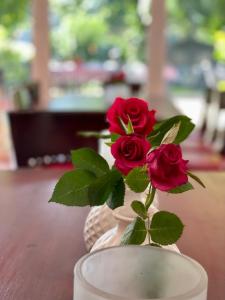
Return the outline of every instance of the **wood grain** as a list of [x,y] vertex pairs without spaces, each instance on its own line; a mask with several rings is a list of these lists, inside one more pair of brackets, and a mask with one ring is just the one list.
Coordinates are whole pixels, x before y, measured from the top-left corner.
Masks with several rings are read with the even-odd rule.
[[0,173],[0,189],[1,193],[0,200],[0,300],[72,300],[73,267],[78,259],[85,253],[82,232],[85,218],[87,213],[87,209],[79,208],[68,208],[60,205],[47,203],[55,182],[60,175],[60,172],[56,171],[23,170],[21,171]]
[[[85,252],[82,234],[84,222],[88,209],[84,208],[69,208],[47,202],[56,181],[62,172],[55,170],[21,170],[13,172],[0,172],[0,300],[72,300],[73,280],[73,267],[76,262]],[[183,236],[178,244],[182,252],[194,258],[202,264],[208,273],[209,277],[209,293],[208,300],[225,300],[225,173],[198,173],[207,186],[207,189],[203,189],[197,185],[195,190],[179,195],[170,195],[163,193],[159,194],[161,208],[176,212],[182,219],[186,226]]]
[[198,184],[194,183],[195,189],[179,195],[172,195],[164,193],[159,193],[160,203],[160,208],[176,213],[182,220],[185,225],[184,234],[177,244],[181,251],[181,252],[197,260],[206,270],[208,274],[209,280],[208,300],[225,300],[225,173],[202,172],[204,173],[196,173],[203,181],[207,188],[205,189],[201,188]]

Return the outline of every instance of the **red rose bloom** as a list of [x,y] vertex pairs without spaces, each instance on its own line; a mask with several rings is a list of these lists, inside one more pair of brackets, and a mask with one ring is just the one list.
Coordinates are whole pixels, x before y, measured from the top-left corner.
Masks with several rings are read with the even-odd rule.
[[126,124],[128,124],[130,118],[134,129],[134,133],[145,136],[149,134],[152,130],[155,123],[155,111],[153,110],[149,111],[147,102],[143,100],[136,98],[123,99],[121,98],[116,98],[114,103],[109,109],[107,113],[107,120],[110,124],[109,131],[123,135],[125,134],[124,130],[121,126],[119,118]]
[[158,148],[149,153],[147,160],[148,170],[152,186],[162,191],[168,191],[179,186],[188,182],[187,171],[187,160],[182,159],[182,153],[181,149],[179,145],[171,144],[163,144]]
[[147,140],[142,137],[134,135],[128,135],[126,136],[122,136],[118,139],[116,141],[111,147],[111,152],[115,159],[115,167],[119,170],[125,175],[126,175],[134,168],[139,166],[143,166],[146,162],[146,155],[150,148],[150,144]]

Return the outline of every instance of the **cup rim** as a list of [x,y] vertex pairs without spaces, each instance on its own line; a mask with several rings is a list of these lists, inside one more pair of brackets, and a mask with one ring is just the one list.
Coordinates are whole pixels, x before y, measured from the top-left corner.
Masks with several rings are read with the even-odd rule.
[[118,246],[110,247],[98,250],[87,254],[79,259],[74,268],[74,277],[77,276],[79,280],[83,287],[92,293],[96,296],[103,297],[107,300],[114,300],[116,296],[117,300],[188,300],[192,297],[197,296],[206,290],[207,292],[208,277],[206,272],[204,268],[195,260],[187,256],[173,251],[168,249],[161,248],[150,246],[147,247],[153,249],[156,251],[165,251],[177,256],[181,256],[188,261],[197,269],[200,274],[200,279],[196,286],[189,291],[184,294],[179,295],[165,298],[153,298],[149,299],[145,298],[135,298],[118,296],[114,294],[106,292],[96,287],[89,282],[85,279],[82,273],[82,267],[87,258],[94,255],[98,253],[104,252],[110,249],[125,248],[127,247],[132,248],[142,248],[145,246],[135,245],[128,245],[124,246]]

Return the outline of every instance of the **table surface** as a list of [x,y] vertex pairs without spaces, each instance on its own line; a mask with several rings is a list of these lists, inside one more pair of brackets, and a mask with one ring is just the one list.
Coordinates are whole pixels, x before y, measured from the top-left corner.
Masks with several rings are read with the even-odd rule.
[[[76,262],[85,252],[82,233],[85,218],[87,214],[88,208],[70,208],[48,202],[51,192],[56,181],[63,172],[56,170],[20,170],[8,172],[0,172],[0,299],[5,300],[72,300],[73,280],[73,267]],[[207,186],[207,190],[195,185],[196,189],[180,195],[159,194],[160,207],[177,213],[186,225],[184,233],[178,244],[181,252],[192,257],[201,263],[209,274],[209,287],[208,300],[225,300],[225,294],[225,193],[225,173],[198,173]]]

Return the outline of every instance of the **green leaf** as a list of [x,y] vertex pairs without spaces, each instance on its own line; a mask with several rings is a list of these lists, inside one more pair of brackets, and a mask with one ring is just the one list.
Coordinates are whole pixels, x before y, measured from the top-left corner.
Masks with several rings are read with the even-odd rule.
[[138,214],[142,219],[146,219],[147,217],[147,212],[145,207],[143,203],[139,201],[136,200],[132,202],[131,206],[134,212]]
[[160,211],[160,212],[155,213],[152,218],[150,229],[150,232],[152,241],[158,244],[163,245],[167,245],[175,243],[180,237],[182,234],[184,226],[181,221],[175,214],[164,211]]
[[113,142],[105,142],[105,146],[106,145],[110,147],[113,145]]
[[125,133],[130,134],[134,133],[134,130],[131,119],[130,119],[129,115],[127,115],[128,119],[127,130],[127,132]]
[[187,119],[183,118],[180,122],[180,126],[179,131],[173,143],[178,144],[179,144],[185,140],[188,137],[195,127],[195,124],[191,122],[191,119],[187,117],[185,118]]
[[98,177],[103,175],[109,172],[109,166],[106,160],[97,153],[92,149],[88,148],[80,148],[82,149],[74,150],[72,152],[72,161],[75,168],[80,169],[86,170],[92,172]]
[[122,119],[122,118],[119,117],[119,120],[121,127],[125,132],[125,133],[129,135],[130,134],[134,133],[134,131],[132,123],[130,119],[129,115],[127,115],[128,119],[128,123],[126,125],[124,122]]
[[145,225],[145,223],[141,218],[137,217],[133,222],[129,224],[125,230],[121,240],[121,245],[127,245],[131,244],[138,245],[142,244],[145,240],[147,232]]
[[169,144],[174,142],[176,138],[179,131],[180,125],[181,123],[179,122],[175,124],[174,124],[171,129],[167,132],[163,138],[162,142],[160,143],[163,144]]
[[89,200],[91,206],[96,206],[104,204],[110,195],[113,191],[115,186],[118,182],[122,178],[120,173],[117,170],[113,169],[104,175],[100,177],[97,178],[94,182],[90,184],[88,191]]
[[94,131],[80,131],[76,134],[83,137],[92,137],[104,139],[108,139],[112,136],[109,134],[102,134],[98,132]]
[[121,127],[125,132],[126,134],[127,132],[127,127],[123,120],[121,120],[123,119],[119,117],[119,120]]
[[152,203],[153,203],[156,191],[156,188],[152,187],[151,186],[151,191],[152,192],[148,193],[145,204],[146,210],[148,210]]
[[179,144],[188,137],[189,134],[191,133],[195,126],[187,116],[179,115],[166,120],[162,122],[158,123],[154,126],[154,129],[148,137],[153,147],[158,146],[160,145],[166,133],[176,124],[180,122],[180,125],[179,130],[173,143],[178,144]]
[[204,188],[206,188],[206,187],[199,177],[198,177],[194,174],[190,172],[186,173],[193,179],[197,182]]
[[89,205],[88,190],[89,185],[93,182],[96,178],[94,174],[84,170],[78,170],[80,169],[72,171],[66,173],[61,177],[56,185],[52,196],[49,202],[54,202],[62,204],[69,206],[84,206]]
[[155,124],[153,128],[155,132],[156,131],[157,131],[165,120],[163,121],[159,121],[156,123]]
[[125,180],[126,180],[126,184],[130,187],[131,190],[137,193],[139,193],[145,191],[145,190],[149,184],[150,180],[147,173],[146,168],[142,167],[137,167],[130,171]]
[[125,187],[124,181],[122,177],[116,184],[113,189],[111,197],[107,200],[107,204],[111,209],[115,209],[116,208],[124,205]]
[[168,190],[169,193],[176,194],[185,192],[189,190],[192,190],[193,189],[193,185],[192,184],[188,182],[188,183],[181,185],[175,188],[170,190],[169,192]]
[[114,142],[120,137],[120,135],[115,133],[112,133],[111,136],[111,141]]

